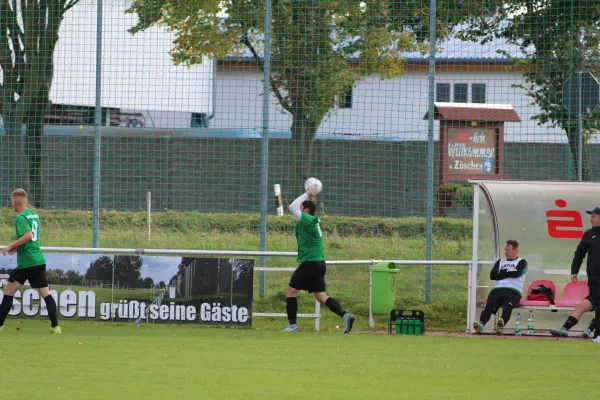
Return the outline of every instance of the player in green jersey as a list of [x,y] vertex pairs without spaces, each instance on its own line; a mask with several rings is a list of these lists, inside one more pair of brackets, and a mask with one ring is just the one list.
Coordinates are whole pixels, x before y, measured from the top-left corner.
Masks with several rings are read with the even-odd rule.
[[2,255],[10,255],[17,254],[17,268],[11,272],[7,285],[3,291],[3,297],[0,306],[0,333],[3,329],[5,320],[12,306],[15,293],[28,281],[31,287],[37,290],[46,303],[49,318],[51,322],[50,332],[54,334],[60,334],[61,330],[58,324],[58,315],[56,303],[49,290],[46,269],[46,261],[40,246],[41,226],[39,217],[36,212],[28,208],[27,193],[22,189],[16,189],[11,194],[11,200],[14,211],[18,214],[15,219],[15,227],[17,240],[2,249]]
[[299,331],[296,320],[298,307],[297,295],[300,290],[305,290],[314,294],[315,298],[322,304],[326,305],[331,311],[343,318],[344,324],[344,333],[350,333],[354,322],[354,316],[344,310],[336,300],[327,295],[325,282],[326,266],[323,249],[323,237],[320,225],[320,219],[315,214],[317,207],[315,203],[309,199],[311,195],[316,196],[315,192],[310,190],[296,199],[288,208],[298,221],[295,227],[295,234],[298,246],[298,255],[297,259],[299,266],[293,274],[286,291],[286,308],[289,324],[282,332],[292,332]]

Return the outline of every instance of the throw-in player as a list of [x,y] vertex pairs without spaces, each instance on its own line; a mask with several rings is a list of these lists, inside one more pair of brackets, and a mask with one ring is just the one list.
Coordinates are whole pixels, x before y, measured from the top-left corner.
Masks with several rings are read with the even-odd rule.
[[288,209],[295,216],[298,221],[295,227],[295,235],[297,240],[298,252],[297,260],[299,265],[293,274],[286,292],[286,308],[289,324],[282,332],[292,332],[299,331],[296,320],[298,307],[297,295],[300,290],[305,290],[314,294],[315,298],[322,304],[326,305],[331,311],[343,318],[344,324],[344,333],[350,333],[354,322],[354,316],[344,310],[336,300],[327,295],[325,279],[326,269],[323,247],[323,240],[319,217],[315,216],[317,205],[309,198],[318,194],[316,190],[310,189],[292,202]]

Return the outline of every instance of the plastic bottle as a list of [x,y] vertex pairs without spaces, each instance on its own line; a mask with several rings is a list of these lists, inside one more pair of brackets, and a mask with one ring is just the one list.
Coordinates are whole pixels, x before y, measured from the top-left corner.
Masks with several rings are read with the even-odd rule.
[[534,318],[532,310],[530,310],[528,318],[527,327],[527,333],[529,334],[533,334],[534,332]]
[[520,313],[518,313],[516,318],[515,333],[516,336],[521,336],[522,332],[521,331],[521,318]]

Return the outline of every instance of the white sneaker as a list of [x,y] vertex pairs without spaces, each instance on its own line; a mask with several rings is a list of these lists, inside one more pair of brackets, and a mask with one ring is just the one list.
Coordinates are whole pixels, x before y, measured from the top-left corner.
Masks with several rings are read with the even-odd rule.
[[596,337],[594,340],[593,338],[593,342],[598,343],[600,343],[600,336]]

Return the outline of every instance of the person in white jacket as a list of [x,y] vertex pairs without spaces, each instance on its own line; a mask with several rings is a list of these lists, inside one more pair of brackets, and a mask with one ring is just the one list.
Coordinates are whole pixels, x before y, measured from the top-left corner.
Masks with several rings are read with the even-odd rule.
[[476,334],[481,334],[485,325],[491,317],[491,315],[495,315],[500,308],[502,308],[502,315],[497,322],[497,335],[501,334],[505,325],[510,318],[512,311],[518,304],[522,297],[522,292],[526,277],[528,266],[526,260],[518,257],[519,243],[515,240],[508,240],[504,248],[505,258],[497,261],[492,269],[490,273],[490,279],[495,281],[494,287],[490,292],[488,296],[485,308],[481,313],[479,321],[474,321],[473,326]]

